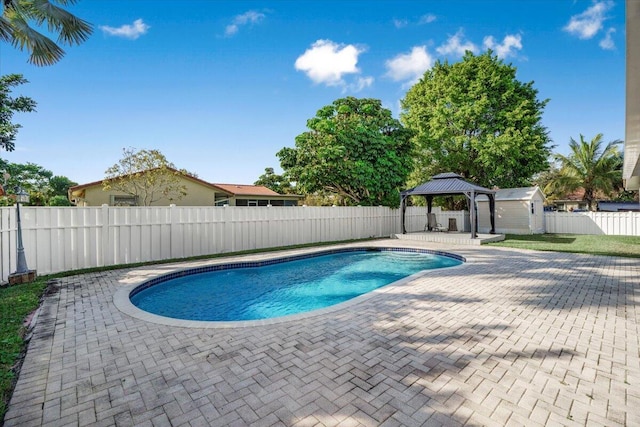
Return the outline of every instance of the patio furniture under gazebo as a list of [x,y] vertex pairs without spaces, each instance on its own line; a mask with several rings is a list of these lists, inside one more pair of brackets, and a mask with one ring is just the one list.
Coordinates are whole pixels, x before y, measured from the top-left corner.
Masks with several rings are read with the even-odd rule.
[[433,196],[443,196],[464,194],[467,198],[467,202],[469,207],[471,226],[471,238],[477,238],[477,220],[475,200],[476,195],[481,194],[487,195],[489,202],[491,229],[490,233],[495,235],[495,191],[477,185],[464,180],[462,176],[454,173],[443,173],[432,177],[432,180],[408,190],[401,192],[401,205],[402,213],[401,217],[402,227],[402,233],[406,234],[405,222],[406,200],[408,196],[425,196],[427,204],[427,215],[431,214],[432,208]]

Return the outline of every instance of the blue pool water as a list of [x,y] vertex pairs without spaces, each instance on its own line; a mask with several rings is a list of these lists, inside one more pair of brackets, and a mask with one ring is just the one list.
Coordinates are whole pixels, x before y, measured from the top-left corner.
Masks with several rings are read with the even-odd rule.
[[133,304],[143,310],[162,316],[189,320],[228,321],[265,319],[306,312],[334,305],[366,293],[420,271],[459,265],[462,261],[451,257],[428,253],[385,250],[368,250],[367,249],[318,255],[290,261],[276,260],[267,265],[245,267],[243,263],[214,268],[225,268],[220,270],[193,274],[182,272],[183,276],[141,286],[133,290],[130,297]]

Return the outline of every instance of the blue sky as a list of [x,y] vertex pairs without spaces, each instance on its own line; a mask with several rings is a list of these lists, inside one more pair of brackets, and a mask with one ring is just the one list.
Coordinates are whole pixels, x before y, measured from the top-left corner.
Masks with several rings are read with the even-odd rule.
[[294,146],[294,137],[306,130],[306,122],[322,107],[344,96],[377,98],[398,117],[400,101],[410,86],[438,60],[459,61],[466,48],[480,54],[488,47],[517,68],[519,81],[533,81],[541,99],[551,99],[542,118],[559,153],[566,154],[569,137],[604,135],[605,140],[624,139],[625,37],[625,13],[623,0],[363,1],[218,1],[82,0],[68,10],[95,25],[95,33],[83,45],[65,48],[67,56],[56,65],[40,68],[27,64],[27,54],[0,44],[0,74],[21,73],[30,81],[13,93],[32,97],[39,104],[36,113],[14,115],[14,122],[22,124],[14,152],[0,152],[0,157],[15,163],[33,162],[82,184],[103,179],[105,170],[122,158],[122,148],[158,149],[179,168],[187,169],[208,182],[252,184],[269,166],[280,170],[276,152],[285,146]]

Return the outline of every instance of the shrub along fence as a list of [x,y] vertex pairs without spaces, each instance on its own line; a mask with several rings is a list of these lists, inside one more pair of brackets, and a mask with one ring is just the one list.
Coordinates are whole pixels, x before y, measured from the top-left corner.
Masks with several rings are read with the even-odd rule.
[[[401,232],[400,210],[382,207],[116,207],[103,206],[99,207],[21,207],[23,239],[27,264],[41,275],[86,268],[143,262],[293,245],[391,236]],[[548,233],[609,234],[640,235],[640,213],[547,213],[545,217]],[[14,207],[1,207],[0,212],[0,282],[4,282],[16,267],[16,211]],[[423,231],[426,223],[426,207],[408,207],[405,216],[406,231],[411,232]],[[456,218],[459,231],[469,231],[468,214],[462,211],[444,212],[434,208],[438,222],[447,225],[449,218]]]

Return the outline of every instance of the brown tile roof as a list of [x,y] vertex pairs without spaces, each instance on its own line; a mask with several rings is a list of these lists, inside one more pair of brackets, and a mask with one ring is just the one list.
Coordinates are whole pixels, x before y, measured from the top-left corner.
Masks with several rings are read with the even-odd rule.
[[211,184],[227,192],[235,195],[248,196],[276,196],[280,194],[266,187],[262,186],[253,185],[235,184],[225,184],[213,183]]
[[564,198],[566,200],[581,201],[583,200],[585,191],[584,188],[579,188],[573,192],[565,195]]
[[[571,193],[565,195],[556,201],[583,201],[585,192],[583,187],[577,189]],[[596,191],[594,195],[594,199],[609,199],[604,193],[600,191]]]

